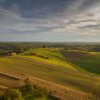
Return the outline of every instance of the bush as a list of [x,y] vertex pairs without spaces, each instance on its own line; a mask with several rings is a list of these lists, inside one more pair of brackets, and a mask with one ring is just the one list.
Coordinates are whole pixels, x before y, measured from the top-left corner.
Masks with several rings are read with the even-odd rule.
[[4,100],[24,100],[22,96],[22,93],[17,89],[10,89],[12,90],[8,90],[5,95],[4,98]]
[[0,50],[0,56],[4,56],[8,55],[8,52],[6,51]]
[[33,85],[29,84],[26,84],[24,88],[24,90],[28,92],[32,92],[33,90]]

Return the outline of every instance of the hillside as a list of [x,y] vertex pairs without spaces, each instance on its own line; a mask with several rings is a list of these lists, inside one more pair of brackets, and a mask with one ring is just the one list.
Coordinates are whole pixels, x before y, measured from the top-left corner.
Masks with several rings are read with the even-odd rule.
[[[10,74],[8,74],[6,73],[6,74],[4,72],[0,73],[0,77],[3,78],[5,77],[5,80],[2,81],[2,82],[0,81],[0,84],[2,83],[2,85],[0,85],[0,89],[2,89],[2,91],[5,91],[6,89],[8,89],[8,88],[19,88],[23,86],[27,83],[25,82],[27,80],[27,78],[29,78],[28,81],[34,86],[36,86],[41,88],[41,92],[43,90],[45,91],[47,89],[48,91],[51,91],[51,94],[53,97],[56,97],[55,99],[52,98],[52,99],[49,100],[58,100],[61,99],[61,100],[66,100],[66,98],[70,98],[68,100],[70,99],[70,100],[74,98],[75,100],[77,99],[80,100],[81,98],[82,100],[88,100],[88,95],[87,94],[79,91],[77,91],[69,88],[66,88],[66,87],[35,77],[29,75],[27,77],[26,75],[23,75],[19,73],[14,74],[12,70]],[[25,98],[27,98],[27,99],[24,99],[27,100],[28,99],[28,100],[30,100],[30,99],[28,99],[28,98],[33,98],[31,97],[33,95],[31,94],[31,96],[28,96],[28,94],[26,94]],[[59,99],[56,99],[56,98],[59,98]],[[12,84],[14,84],[14,86]],[[31,100],[33,100],[33,99],[31,99]],[[46,100],[48,100],[47,98]],[[11,82],[9,83],[9,82]],[[39,91],[38,91],[39,92]],[[34,96],[33,96],[34,97]],[[49,97],[50,98],[50,97]]]
[[[18,75],[20,77],[24,75],[27,76],[35,77],[51,82],[61,85],[70,89],[74,91],[74,90],[79,92],[83,94],[86,93],[87,93],[87,95],[96,91],[100,91],[98,87],[99,87],[100,83],[100,72],[99,68],[100,63],[99,62],[100,58],[100,54],[95,52],[78,51],[70,50],[65,50],[61,48],[38,48],[34,49],[31,49],[16,56],[2,57],[0,57],[0,70],[1,72],[10,74],[14,76]],[[10,81],[8,80],[6,84],[6,79],[0,77],[1,79],[0,84],[8,87],[12,87],[12,81]],[[81,99],[84,100],[86,99]],[[13,82],[15,82],[14,80]],[[20,84],[22,84],[21,82]]]
[[69,50],[65,51],[63,50],[61,51],[62,53],[66,58],[66,60],[78,67],[92,73],[99,74],[100,74],[100,66],[99,68],[100,65],[100,61],[99,63],[100,59],[100,53],[98,52],[91,52],[81,51]]

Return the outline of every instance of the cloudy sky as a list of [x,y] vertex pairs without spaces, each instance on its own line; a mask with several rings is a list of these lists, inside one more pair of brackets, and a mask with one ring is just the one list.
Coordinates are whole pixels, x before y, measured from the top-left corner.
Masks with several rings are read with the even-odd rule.
[[96,42],[100,42],[100,0],[0,0],[0,41],[39,41],[62,42],[73,41]]

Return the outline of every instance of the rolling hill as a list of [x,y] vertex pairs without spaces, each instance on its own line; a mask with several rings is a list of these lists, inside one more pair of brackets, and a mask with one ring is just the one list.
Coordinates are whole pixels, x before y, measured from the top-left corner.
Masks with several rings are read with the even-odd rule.
[[[58,85],[63,86],[69,90],[71,90],[75,93],[81,93],[82,95],[87,94],[85,95],[89,95],[94,92],[98,90],[100,94],[99,86],[100,84],[100,62],[99,64],[100,58],[100,54],[96,52],[79,51],[71,50],[65,50],[62,48],[34,48],[36,49],[31,49],[24,52],[20,54],[15,56],[1,57],[0,58],[0,72],[3,73],[9,74],[12,76],[16,76],[21,78],[22,79],[23,79],[23,75],[26,76],[35,77],[40,80],[45,80],[45,84],[49,84],[47,83],[50,82],[55,86],[55,84]],[[17,80],[12,80],[6,77],[5,79],[3,74],[2,76],[0,73],[0,84],[6,87],[10,87],[11,89],[12,85],[10,85],[15,83],[15,87],[17,87],[23,84],[23,82],[15,82]],[[74,99],[77,100],[87,100],[86,99],[81,99]],[[31,80],[33,81],[36,79],[34,78]],[[70,100],[72,99],[67,99]],[[34,81],[33,83],[35,83]],[[41,81],[40,82],[41,84]]]

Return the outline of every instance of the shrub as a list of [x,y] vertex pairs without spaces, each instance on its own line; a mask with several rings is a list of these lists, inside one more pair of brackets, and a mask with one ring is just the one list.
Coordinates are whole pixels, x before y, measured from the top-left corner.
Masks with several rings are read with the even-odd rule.
[[8,90],[5,95],[4,98],[4,100],[24,100],[22,96],[22,93],[17,89],[10,89],[12,90]]
[[28,92],[32,92],[34,88],[33,87],[31,84],[26,84],[24,88],[24,90]]

